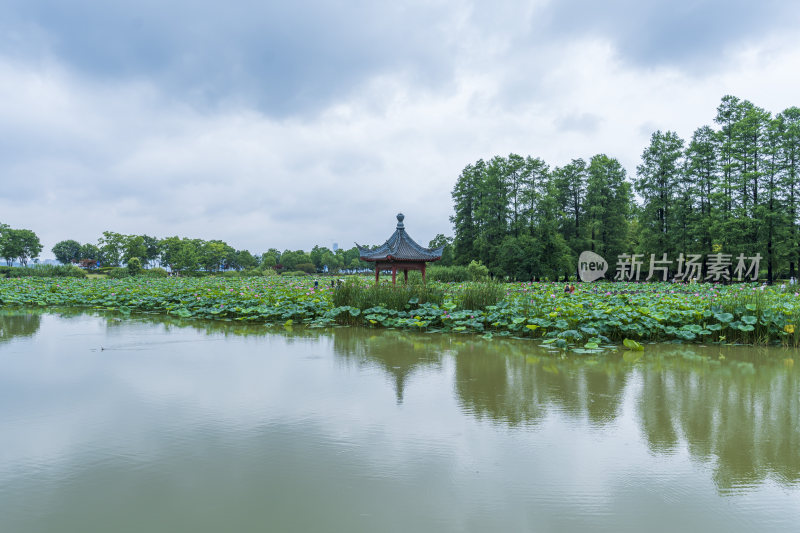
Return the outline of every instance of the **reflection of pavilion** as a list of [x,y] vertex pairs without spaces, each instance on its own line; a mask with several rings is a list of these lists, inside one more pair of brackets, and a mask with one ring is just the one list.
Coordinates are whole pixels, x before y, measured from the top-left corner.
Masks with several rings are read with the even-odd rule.
[[403,402],[405,387],[410,377],[417,371],[432,368],[440,368],[445,338],[424,337],[402,332],[383,332],[378,335],[367,337],[363,331],[341,328],[334,333],[334,349],[337,354],[348,360],[361,364],[377,366],[393,380],[398,405]]

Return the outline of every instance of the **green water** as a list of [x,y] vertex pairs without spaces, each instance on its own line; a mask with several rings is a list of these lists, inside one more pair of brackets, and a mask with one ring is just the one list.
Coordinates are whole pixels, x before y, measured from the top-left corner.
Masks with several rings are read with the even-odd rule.
[[32,314],[0,310],[0,530],[4,532],[162,532],[607,531],[797,531],[800,520],[800,381],[795,350],[648,344],[643,355],[612,353],[597,357],[553,355],[530,342],[343,328],[324,330],[272,330],[229,323],[208,323],[76,314]]

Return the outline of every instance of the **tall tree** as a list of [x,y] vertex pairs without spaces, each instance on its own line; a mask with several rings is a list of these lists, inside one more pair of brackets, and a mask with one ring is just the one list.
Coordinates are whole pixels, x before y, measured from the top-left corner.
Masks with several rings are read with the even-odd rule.
[[131,259],[138,258],[141,263],[147,263],[147,246],[143,236],[135,235],[124,235],[122,239],[121,259],[125,264],[129,263]]
[[484,160],[479,160],[473,165],[467,165],[460,174],[453,189],[452,194],[454,205],[454,214],[450,219],[455,231],[454,243],[455,259],[458,264],[466,264],[476,257],[475,248],[475,242],[478,235],[478,225],[476,211],[479,200],[479,185],[483,177],[483,173],[486,166]]
[[98,247],[90,243],[87,243],[81,246],[79,255],[81,260],[100,261],[101,257],[101,253]]
[[536,158],[529,156],[525,158],[525,164],[523,170],[523,177],[522,214],[524,218],[528,233],[533,234],[538,223],[537,216],[538,205],[541,199],[547,192],[548,185],[551,179],[549,167],[545,161],[540,158]]
[[504,179],[508,197],[508,211],[510,232],[515,236],[519,236],[520,230],[524,227],[523,206],[523,200],[528,184],[525,179],[525,159],[519,155],[511,153],[506,160],[498,159],[500,172]]
[[[715,224],[716,208],[712,207],[716,205],[715,192],[718,179],[719,166],[717,154],[717,145],[713,129],[707,125],[695,130],[686,152],[686,167],[685,172],[689,197],[693,199],[694,215],[689,222],[689,231],[693,242],[699,245],[701,250],[712,250],[712,228]],[[681,250],[686,253],[688,249]]]
[[478,200],[476,204],[475,215],[479,230],[475,240],[475,248],[480,259],[491,271],[498,269],[498,247],[509,231],[508,223],[510,216],[508,181],[505,176],[507,167],[506,160],[500,156],[496,156],[489,163],[482,174],[482,178],[478,183]]
[[791,107],[778,114],[776,118],[780,139],[778,149],[779,170],[781,187],[785,193],[787,222],[789,226],[788,244],[786,254],[789,259],[789,275],[793,277],[798,276],[797,267],[800,262],[800,228],[798,228],[798,207],[800,191],[798,181],[800,177],[800,107]]
[[739,234],[738,221],[734,219],[734,186],[739,169],[738,162],[735,156],[736,146],[736,125],[742,118],[744,111],[741,101],[737,97],[730,95],[725,95],[717,109],[717,114],[714,120],[721,128],[716,136],[717,144],[717,152],[719,156],[720,179],[717,189],[716,198],[720,214],[713,229],[714,234],[719,235],[724,249],[730,249],[732,243],[739,243],[742,238]]
[[582,222],[584,217],[584,201],[586,193],[586,185],[587,165],[583,159],[573,159],[570,163],[562,167],[555,168],[552,175],[552,180],[559,213],[559,230],[572,251],[577,256],[586,248],[586,241]]
[[781,242],[785,242],[789,232],[787,212],[783,200],[784,192],[781,186],[779,174],[781,169],[780,158],[781,123],[777,119],[771,121],[765,133],[763,147],[765,158],[761,171],[763,178],[760,195],[754,209],[754,218],[758,221],[755,227],[757,233],[758,249],[762,249],[766,252],[764,257],[767,267],[767,278],[768,284],[772,282],[783,258],[784,248],[777,245]]
[[124,251],[126,236],[112,231],[104,231],[102,236],[98,241],[98,247],[101,253],[101,261],[104,266],[119,266],[122,261]]
[[27,266],[28,261],[38,257],[42,249],[42,245],[36,233],[28,229],[12,229],[8,228],[3,231],[0,247],[2,247],[2,254],[9,265],[15,257],[22,266]]
[[604,154],[598,154],[591,158],[587,173],[587,183],[585,207],[587,226],[589,248],[604,257],[607,261],[614,262],[617,256],[629,250],[628,227],[632,198],[631,184],[627,180],[627,175],[619,161]]
[[160,256],[160,241],[158,238],[146,235],[142,235],[143,242],[145,247],[145,254],[143,259],[149,267],[155,267]]
[[52,251],[58,261],[64,264],[69,264],[78,262],[81,258],[80,254],[81,248],[81,244],[74,240],[65,240],[59,242],[53,246]]
[[6,261],[9,266],[11,265],[13,260],[17,255],[16,250],[12,247],[11,234],[12,230],[9,225],[0,222],[0,254]]
[[432,249],[443,247],[442,257],[439,263],[442,266],[447,266],[452,265],[454,260],[453,239],[452,237],[447,237],[442,234],[437,234],[429,243],[428,247]]
[[741,236],[738,251],[754,253],[764,244],[758,241],[758,222],[756,218],[756,211],[760,201],[759,194],[763,188],[767,151],[768,131],[771,118],[769,113],[746,100],[741,103],[742,115],[734,126],[735,138],[733,156],[737,163],[739,172],[734,195]]
[[675,132],[663,132],[659,130],[652,134],[650,144],[642,153],[642,163],[637,166],[637,177],[635,187],[643,201],[639,222],[642,233],[641,244],[645,250],[652,250],[672,256],[678,251],[678,236],[679,228],[674,210],[679,191],[682,171],[683,141]]

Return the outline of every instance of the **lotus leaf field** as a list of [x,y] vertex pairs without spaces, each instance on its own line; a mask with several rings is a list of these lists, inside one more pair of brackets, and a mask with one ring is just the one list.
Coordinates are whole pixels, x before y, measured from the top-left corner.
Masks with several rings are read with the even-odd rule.
[[[594,353],[613,343],[624,343],[630,348],[643,341],[800,345],[800,296],[792,290],[748,284],[720,285],[715,284],[623,283],[604,282],[581,285],[575,295],[564,294],[562,283],[510,283],[499,285],[468,283],[430,283],[426,286],[397,287],[382,286],[375,302],[356,305],[335,305],[337,291],[349,290],[369,295],[372,290],[369,278],[354,278],[338,289],[323,279],[316,288],[312,278],[272,277],[258,278],[138,278],[116,279],[26,278],[0,280],[0,307],[71,307],[112,310],[124,313],[162,313],[185,318],[250,321],[259,323],[321,327],[343,324],[429,331],[478,333],[487,338],[498,335],[540,339],[545,344],[579,353]],[[478,308],[465,308],[466,295],[477,290],[497,295],[491,302]],[[381,295],[392,295],[403,304],[380,302]]]

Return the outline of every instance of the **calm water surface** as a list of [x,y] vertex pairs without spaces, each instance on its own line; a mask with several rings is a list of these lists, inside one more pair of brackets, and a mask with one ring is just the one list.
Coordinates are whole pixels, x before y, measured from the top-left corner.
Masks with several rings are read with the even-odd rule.
[[800,384],[794,351],[733,347],[647,346],[644,355],[614,353],[597,357],[552,355],[529,342],[345,328],[324,330],[270,330],[260,327],[79,314],[34,314],[0,311],[0,532],[54,532],[395,531],[798,531],[800,520]]

